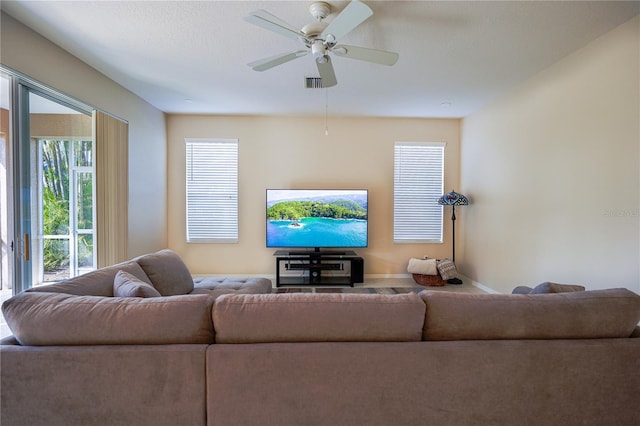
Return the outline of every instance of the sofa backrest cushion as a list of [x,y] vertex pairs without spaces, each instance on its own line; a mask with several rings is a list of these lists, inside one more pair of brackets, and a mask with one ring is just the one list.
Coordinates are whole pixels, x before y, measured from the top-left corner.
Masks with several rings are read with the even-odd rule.
[[75,295],[88,295],[109,297],[114,295],[113,290],[114,279],[118,271],[123,271],[128,273],[140,280],[149,284],[153,284],[139,264],[133,261],[128,261],[122,263],[106,267],[54,284],[40,286],[29,289],[28,292],[65,293]]
[[483,340],[506,339],[565,339],[618,338],[629,337],[640,319],[640,296],[626,289],[601,290],[545,294],[476,294],[430,291],[424,290],[420,294],[426,304],[426,313],[423,334],[424,340]]
[[211,320],[212,298],[206,295],[187,295],[152,298],[127,298],[88,296],[77,296],[66,294],[34,292],[24,292],[5,301],[1,307],[8,326],[21,345],[87,345],[110,344],[158,344],[213,343],[213,328]]
[[215,300],[213,311],[213,321],[217,343],[311,342],[336,342],[347,341],[351,342],[370,341],[421,341],[425,305],[418,295],[412,293],[397,295],[355,294],[283,293],[285,294],[252,294],[222,295]]
[[143,281],[139,280],[134,276],[124,271],[118,271],[114,279],[113,288],[114,286],[114,297],[161,297],[161,294],[150,284]]
[[193,279],[187,267],[177,253],[169,249],[165,249],[151,254],[147,254],[134,259],[140,265],[151,281],[154,287],[159,291],[162,296],[167,296],[183,294],[189,294],[194,288]]

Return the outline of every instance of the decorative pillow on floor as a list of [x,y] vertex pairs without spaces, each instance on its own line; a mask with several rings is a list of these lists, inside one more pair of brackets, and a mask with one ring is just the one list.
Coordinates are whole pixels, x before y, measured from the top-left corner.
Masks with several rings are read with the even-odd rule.
[[153,297],[161,297],[161,294],[151,285],[140,280],[131,274],[124,271],[118,271],[114,279],[113,288],[115,297],[140,297],[144,298]]
[[412,274],[429,275],[438,275],[437,264],[436,259],[424,259],[410,258],[407,268],[407,272]]
[[439,261],[437,265],[438,270],[443,280],[447,280],[455,278],[458,276],[457,271],[455,264],[451,260],[447,259],[442,259],[444,260]]

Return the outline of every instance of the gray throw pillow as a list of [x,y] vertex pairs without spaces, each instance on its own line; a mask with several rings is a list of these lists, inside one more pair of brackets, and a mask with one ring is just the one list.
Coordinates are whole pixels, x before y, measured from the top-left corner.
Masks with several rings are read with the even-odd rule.
[[194,287],[193,279],[187,267],[178,254],[169,249],[165,249],[155,253],[144,255],[134,259],[142,268],[151,281],[155,289],[159,291],[162,296],[181,295],[188,294],[193,291]]
[[144,298],[155,297],[161,297],[161,294],[151,285],[140,280],[131,274],[123,271],[117,271],[113,284],[114,297],[140,297]]

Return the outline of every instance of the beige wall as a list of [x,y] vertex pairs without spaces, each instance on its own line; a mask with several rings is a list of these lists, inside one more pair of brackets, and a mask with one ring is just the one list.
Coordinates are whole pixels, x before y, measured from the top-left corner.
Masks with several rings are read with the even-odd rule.
[[1,29],[1,60],[3,64],[79,100],[117,116],[129,122],[129,242],[128,251],[130,257],[165,247],[167,243],[166,220],[166,133],[165,118],[163,113],[68,53],[21,24],[2,12]]
[[459,266],[463,273],[477,282],[501,292],[510,292],[515,285],[533,285],[545,281],[583,284],[589,289],[624,287],[640,293],[640,89],[639,84],[640,18],[636,17],[544,71],[484,109],[462,121],[461,170],[462,190],[473,199],[460,223],[464,230]]
[[[284,117],[213,116],[168,115],[169,219],[169,247],[180,253],[193,273],[275,274],[274,250],[265,248],[265,188],[364,188],[369,190],[369,248],[357,250],[365,258],[365,275],[387,275],[406,274],[406,267],[409,257],[426,255],[442,257],[450,255],[450,221],[445,220],[445,244],[401,245],[392,243],[393,187],[393,147],[395,141],[442,141],[447,143],[445,154],[445,183],[447,188],[458,187],[459,141],[460,120],[345,118],[329,117],[329,137],[324,134],[325,118]],[[237,138],[239,142],[239,244],[186,244],[185,239],[185,138],[192,137]]]

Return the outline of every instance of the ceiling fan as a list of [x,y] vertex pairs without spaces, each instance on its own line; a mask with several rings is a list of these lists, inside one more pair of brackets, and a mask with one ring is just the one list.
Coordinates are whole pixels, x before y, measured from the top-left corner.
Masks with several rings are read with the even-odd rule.
[[306,25],[299,30],[264,10],[257,10],[244,17],[246,21],[284,36],[301,42],[304,47],[298,50],[273,56],[252,62],[247,65],[258,71],[264,71],[311,53],[315,60],[322,82],[322,88],[335,86],[337,81],[329,53],[342,57],[391,66],[398,62],[398,53],[341,44],[336,43],[372,15],[373,11],[366,5],[357,0],[353,0],[329,24],[323,20],[331,13],[331,5],[321,1],[312,3],[308,10],[316,20]]

